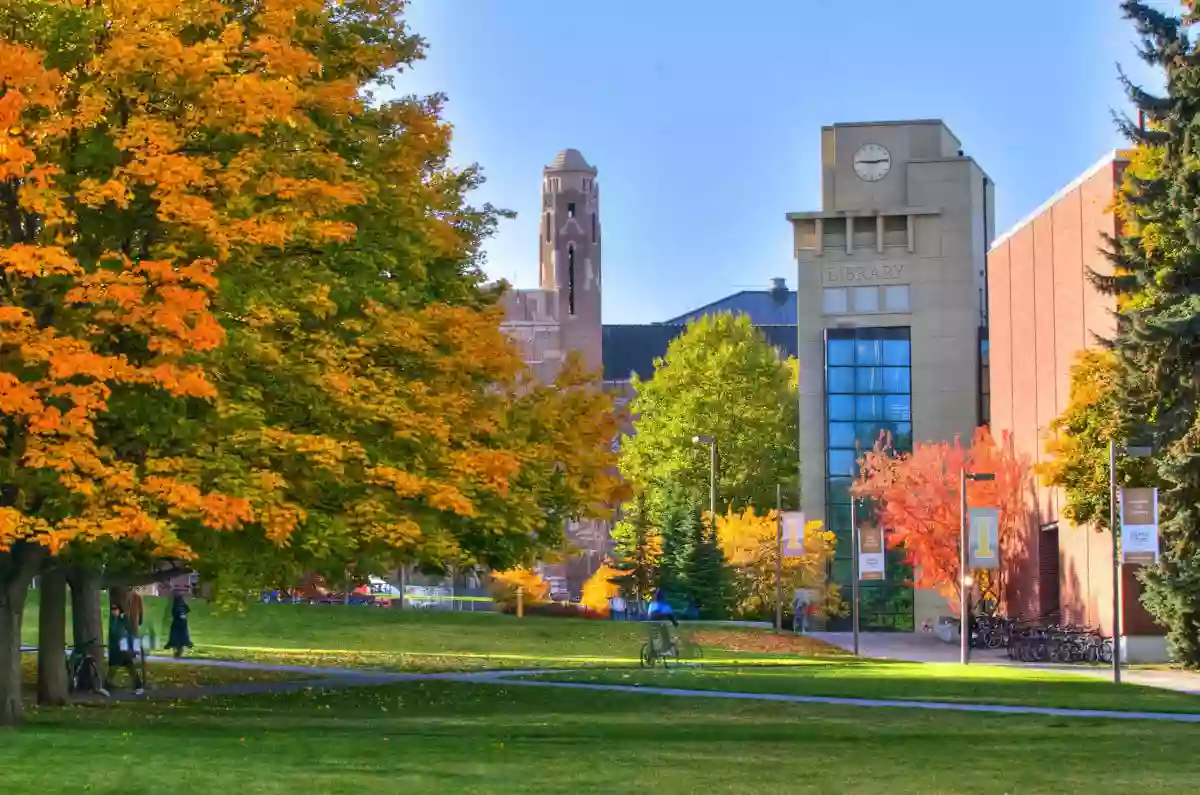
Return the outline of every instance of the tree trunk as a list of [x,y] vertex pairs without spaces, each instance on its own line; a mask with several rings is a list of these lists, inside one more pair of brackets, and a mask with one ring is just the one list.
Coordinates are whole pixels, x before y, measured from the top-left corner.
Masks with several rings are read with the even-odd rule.
[[65,657],[66,592],[67,579],[65,569],[54,567],[43,572],[40,579],[40,599],[38,633],[38,658],[37,691],[39,704],[56,706],[66,704],[68,700],[68,684],[64,661]]
[[71,587],[72,627],[73,645],[78,648],[86,647],[89,654],[96,662],[98,671],[103,671],[104,651],[100,597],[100,578],[95,572],[77,568],[69,571],[67,576]]
[[30,584],[37,571],[42,552],[41,548],[18,541],[9,551],[0,553],[0,726],[14,726],[21,722],[23,715],[21,692],[21,677],[20,654],[22,618]]

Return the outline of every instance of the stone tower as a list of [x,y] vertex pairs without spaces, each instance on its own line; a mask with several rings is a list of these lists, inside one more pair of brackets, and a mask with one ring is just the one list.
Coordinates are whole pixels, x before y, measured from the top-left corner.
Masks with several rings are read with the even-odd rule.
[[590,368],[598,372],[602,365],[601,292],[601,237],[597,169],[589,165],[577,149],[564,149],[543,170],[542,199],[542,217],[540,227],[540,287],[555,294],[564,351],[578,350],[583,354]]

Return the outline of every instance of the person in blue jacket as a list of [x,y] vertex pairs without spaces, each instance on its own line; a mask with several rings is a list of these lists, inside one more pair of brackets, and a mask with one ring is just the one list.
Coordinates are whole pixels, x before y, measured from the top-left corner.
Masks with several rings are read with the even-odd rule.
[[668,602],[662,588],[656,590],[649,605],[648,618],[652,621],[656,621],[669,620],[674,627],[678,627],[679,623],[675,616],[672,608]]

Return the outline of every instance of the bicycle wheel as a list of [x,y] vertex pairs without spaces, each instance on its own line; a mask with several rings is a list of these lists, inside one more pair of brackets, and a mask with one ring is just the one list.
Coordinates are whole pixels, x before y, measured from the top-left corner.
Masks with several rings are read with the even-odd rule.
[[640,654],[640,663],[642,668],[652,668],[654,664],[654,656],[649,644],[647,643],[642,646]]
[[1113,645],[1111,639],[1104,639],[1100,645],[1099,652],[1099,658],[1102,663],[1111,664],[1113,660]]
[[80,689],[80,684],[94,692],[98,691],[102,686],[102,682],[97,664],[92,657],[86,656],[77,670],[76,690]]

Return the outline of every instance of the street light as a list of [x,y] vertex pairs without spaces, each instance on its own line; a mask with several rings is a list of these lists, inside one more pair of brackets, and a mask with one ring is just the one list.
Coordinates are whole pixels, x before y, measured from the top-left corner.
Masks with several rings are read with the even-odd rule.
[[1112,537],[1113,641],[1112,674],[1114,684],[1120,684],[1121,680],[1120,670],[1122,619],[1123,607],[1121,595],[1121,567],[1117,521],[1116,465],[1118,455],[1140,458],[1147,458],[1153,455],[1153,446],[1142,444],[1119,446],[1110,438],[1109,445],[1109,486],[1110,508],[1109,526]]
[[960,472],[960,493],[961,497],[960,514],[960,663],[964,665],[968,664],[970,655],[969,645],[971,632],[970,599],[970,591],[973,585],[973,579],[968,571],[969,561],[969,537],[968,510],[966,486],[967,481],[993,481],[996,475],[989,473],[967,473],[965,467]]
[[693,436],[693,444],[701,444],[710,446],[710,517],[715,531],[716,513],[716,497],[718,454],[718,445],[714,436],[706,434]]

